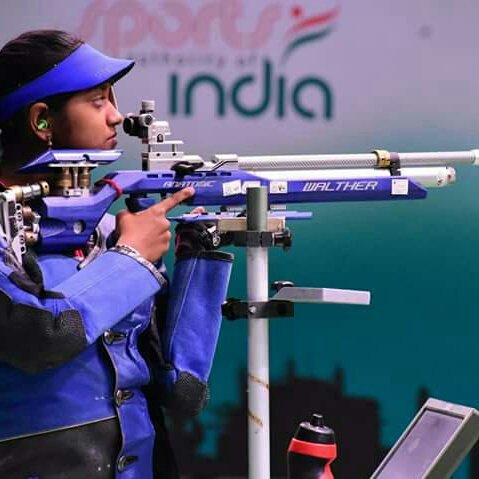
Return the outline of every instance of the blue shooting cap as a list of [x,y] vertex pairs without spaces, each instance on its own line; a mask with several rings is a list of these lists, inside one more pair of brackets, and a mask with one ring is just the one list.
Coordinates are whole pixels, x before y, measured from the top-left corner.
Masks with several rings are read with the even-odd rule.
[[35,102],[54,95],[76,92],[96,87],[110,80],[117,80],[129,72],[134,64],[134,60],[112,58],[102,53],[89,45],[84,43],[59,63],[45,73],[8,94],[0,99],[0,122],[5,122],[23,108]]

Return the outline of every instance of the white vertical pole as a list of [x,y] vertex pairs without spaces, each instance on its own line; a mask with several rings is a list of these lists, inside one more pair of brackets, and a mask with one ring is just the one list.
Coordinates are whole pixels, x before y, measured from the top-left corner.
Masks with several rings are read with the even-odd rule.
[[[268,318],[254,318],[248,317],[248,439],[249,479],[270,479],[270,435],[269,412],[269,351]],[[247,284],[248,302],[268,302],[268,289],[269,285],[268,270],[268,247],[247,247]],[[263,187],[247,188],[247,231],[267,231],[267,190]]]

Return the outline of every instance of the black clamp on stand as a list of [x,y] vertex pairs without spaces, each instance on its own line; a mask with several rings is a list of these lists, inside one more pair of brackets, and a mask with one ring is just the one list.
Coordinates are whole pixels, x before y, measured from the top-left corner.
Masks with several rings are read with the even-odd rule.
[[[223,304],[222,311],[224,317],[229,320],[233,320],[249,318],[262,318],[285,317],[294,317],[294,302],[286,300],[279,300],[274,297],[266,302],[247,302],[234,298],[230,298]],[[285,286],[292,287],[295,285],[288,281],[275,281],[272,286],[277,291]]]
[[366,305],[370,305],[370,293],[366,291],[345,290],[341,289],[321,288],[305,288],[295,287],[293,283],[289,281],[275,281],[271,287],[278,292],[266,302],[250,302],[242,301],[236,298],[228,298],[222,307],[222,312],[224,317],[229,320],[252,318],[294,317],[294,303],[330,303],[345,304]]
[[282,246],[285,251],[292,246],[292,237],[289,229],[285,227],[283,230],[274,232],[270,231],[236,231],[232,233],[232,245],[243,247],[267,247]]

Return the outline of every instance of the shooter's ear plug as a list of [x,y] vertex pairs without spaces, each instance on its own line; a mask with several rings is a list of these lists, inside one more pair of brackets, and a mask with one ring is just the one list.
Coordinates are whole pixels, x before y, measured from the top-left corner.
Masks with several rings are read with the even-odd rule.
[[48,128],[49,126],[48,121],[45,119],[40,119],[37,123],[36,125],[39,130],[44,130]]

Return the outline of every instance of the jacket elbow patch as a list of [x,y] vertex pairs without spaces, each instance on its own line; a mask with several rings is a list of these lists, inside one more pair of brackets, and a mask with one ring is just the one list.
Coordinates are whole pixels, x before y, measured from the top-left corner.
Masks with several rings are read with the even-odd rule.
[[164,399],[165,406],[174,411],[179,412],[187,416],[196,416],[204,409],[209,400],[210,395],[208,385],[191,374],[187,372],[180,372],[178,379]]
[[81,316],[77,310],[65,310],[55,317],[50,311],[40,308],[20,303],[15,303],[4,293],[0,291],[0,360],[26,372],[35,373],[45,369],[59,366],[73,357],[84,349],[87,345],[86,337]]

